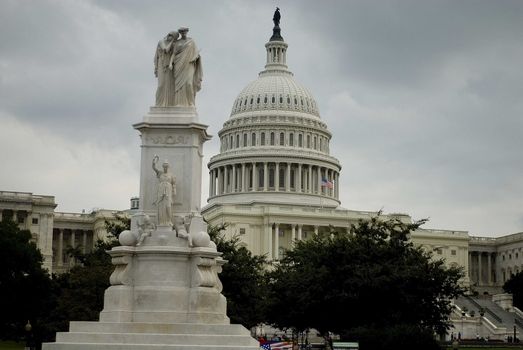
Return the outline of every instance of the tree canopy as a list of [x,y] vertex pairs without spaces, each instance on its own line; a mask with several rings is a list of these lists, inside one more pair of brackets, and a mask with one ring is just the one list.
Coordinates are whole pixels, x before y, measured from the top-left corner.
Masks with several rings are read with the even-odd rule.
[[217,250],[223,254],[222,258],[228,262],[223,266],[223,270],[219,276],[223,286],[223,294],[227,299],[227,314],[230,318],[232,323],[236,323],[241,324],[248,328],[253,327],[265,321],[266,295],[267,295],[265,274],[267,262],[265,256],[255,256],[245,247],[240,245],[240,241],[239,237],[226,238],[221,231],[224,227],[210,227],[209,232],[210,236],[217,245]]
[[268,321],[280,329],[291,328],[301,331],[312,327],[324,334],[335,333],[349,340],[358,340],[369,348],[378,349],[382,346],[391,346],[390,342],[402,342],[407,334],[413,344],[421,339],[432,342],[434,332],[441,333],[449,327],[448,316],[451,310],[450,300],[463,292],[457,281],[463,276],[461,268],[446,267],[443,260],[433,260],[431,254],[413,245],[409,238],[410,233],[419,228],[424,221],[407,224],[395,219],[385,220],[378,216],[367,221],[361,221],[347,232],[335,232],[315,236],[310,239],[297,242],[293,250],[288,251],[270,275],[269,292],[269,303],[273,312],[268,313]]
[[51,291],[51,283],[48,273],[42,266],[43,258],[35,243],[31,241],[31,233],[27,230],[20,230],[15,222],[6,219],[0,222],[0,338],[9,339],[18,339],[24,336],[24,326],[28,320],[35,326],[35,320],[47,312]]
[[519,309],[523,309],[523,272],[520,272],[511,276],[511,278],[504,283],[503,288],[504,291],[513,295],[513,305],[519,308]]

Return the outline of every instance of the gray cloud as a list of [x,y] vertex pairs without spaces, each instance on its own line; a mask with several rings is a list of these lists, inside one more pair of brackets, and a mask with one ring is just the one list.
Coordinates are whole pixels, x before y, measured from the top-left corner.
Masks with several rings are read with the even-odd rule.
[[[0,173],[1,188],[56,195],[60,210],[79,210],[87,206],[126,207],[128,198],[138,192],[139,138],[130,125],[140,120],[152,103],[156,84],[152,70],[152,58],[157,41],[171,30],[186,25],[200,47],[204,65],[204,86],[197,98],[199,115],[215,136],[228,116],[234,99],[245,85],[255,79],[265,63],[265,42],[270,38],[274,6],[282,8],[282,34],[289,45],[288,62],[297,79],[310,89],[318,102],[322,116],[333,133],[331,152],[342,161],[342,206],[354,209],[409,212],[416,218],[431,217],[430,227],[470,230],[472,234],[496,235],[521,231],[523,179],[522,133],[523,127],[523,73],[519,67],[523,59],[523,4],[518,1],[493,2],[489,1],[292,1],[266,2],[244,1],[145,1],[101,1],[35,2],[3,1],[0,5],[0,121],[4,135],[0,148],[9,150],[0,156],[6,170]],[[37,181],[19,175],[30,171],[23,159],[35,162],[41,175]],[[205,162],[219,150],[217,137],[205,146]],[[82,182],[81,192],[76,184]]]

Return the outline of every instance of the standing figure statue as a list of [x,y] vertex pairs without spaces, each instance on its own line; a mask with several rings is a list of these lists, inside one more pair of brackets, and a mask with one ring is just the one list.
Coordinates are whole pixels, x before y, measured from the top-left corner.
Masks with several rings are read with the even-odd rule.
[[156,106],[161,107],[174,106],[175,102],[174,98],[175,94],[175,77],[173,69],[174,59],[174,52],[175,44],[179,36],[178,31],[172,31],[158,43],[154,60],[155,75],[158,79],[158,85],[156,93]]
[[152,166],[153,170],[154,170],[159,181],[156,205],[158,210],[158,226],[168,226],[172,227],[172,218],[174,198],[176,194],[176,178],[169,170],[169,164],[167,160],[162,163],[163,171],[161,171],[156,167],[160,156],[155,155],[153,159]]
[[281,17],[280,11],[278,7],[277,6],[274,14],[273,17],[274,26],[277,27],[279,26]]
[[201,88],[201,83],[203,74],[200,55],[195,43],[192,38],[187,37],[188,28],[180,28],[178,31],[181,36],[181,38],[174,43],[174,65],[175,87],[175,95],[174,99],[175,106],[195,106],[195,95]]

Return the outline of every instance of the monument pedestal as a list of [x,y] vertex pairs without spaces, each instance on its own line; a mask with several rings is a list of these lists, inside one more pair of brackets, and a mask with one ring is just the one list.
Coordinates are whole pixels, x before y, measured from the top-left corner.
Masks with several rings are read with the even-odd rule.
[[[142,144],[140,195],[140,211],[131,218],[131,230],[120,233],[119,241],[123,245],[114,248],[109,252],[115,269],[110,278],[111,286],[105,291],[104,306],[99,322],[70,322],[70,331],[57,333],[56,342],[43,344],[43,349],[175,349],[179,350],[244,349],[259,349],[258,343],[242,325],[230,325],[226,312],[226,298],[221,294],[222,288],[218,275],[225,262],[206,232],[207,227],[200,215],[202,145],[210,137],[206,132],[206,126],[199,123],[195,109],[191,107],[152,107],[142,122],[133,126],[141,132]],[[165,199],[165,193],[159,190],[164,183],[169,190],[166,197],[170,196],[172,174],[176,178],[176,192],[173,196],[172,214],[159,219],[159,202]],[[152,169],[153,159],[155,164],[161,159],[172,165],[172,173]]]

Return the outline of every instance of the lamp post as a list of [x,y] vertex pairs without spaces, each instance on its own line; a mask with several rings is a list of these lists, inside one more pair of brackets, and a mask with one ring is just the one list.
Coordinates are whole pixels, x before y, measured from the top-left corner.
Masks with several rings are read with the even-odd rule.
[[26,339],[25,350],[31,350],[30,338],[32,327],[32,326],[29,320],[28,319],[27,323],[24,328],[26,332]]

